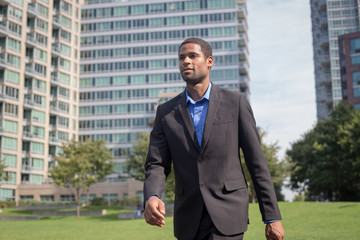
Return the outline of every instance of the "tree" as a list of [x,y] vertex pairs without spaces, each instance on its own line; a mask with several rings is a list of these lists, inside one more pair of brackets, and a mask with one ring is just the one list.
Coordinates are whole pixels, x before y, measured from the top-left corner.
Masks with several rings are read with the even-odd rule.
[[[127,153],[127,159],[126,163],[127,167],[126,166],[128,175],[139,181],[145,181],[145,164],[149,146],[149,133],[139,133],[137,137],[137,141],[133,143],[133,149]],[[165,185],[165,197],[167,202],[173,202],[175,197],[175,181],[174,172],[173,168],[171,172],[168,176]]]
[[306,192],[306,198],[312,200],[360,201],[360,111],[356,111],[345,103],[340,103],[331,113],[329,119],[320,120],[313,129],[308,132],[299,140],[291,145],[291,149],[287,151],[287,155],[289,156],[292,168],[291,179],[290,177],[291,188],[299,192]]
[[[280,161],[277,156],[279,149],[278,143],[265,144],[263,139],[266,133],[261,133],[261,146],[264,153],[265,158],[267,162],[274,186],[276,195],[278,200],[283,202],[284,197],[281,192],[281,188],[285,179],[288,175],[288,166],[287,159]],[[249,192],[249,197],[254,204],[256,200],[256,194],[254,186],[252,182],[250,174],[247,169],[242,151],[241,153],[242,164],[244,168],[244,173],[246,180],[248,184]]]
[[4,169],[8,167],[4,164],[2,159],[0,159],[0,202],[2,198],[1,195],[1,184],[3,180],[6,181],[8,180],[8,176],[5,171],[6,170]]
[[89,193],[91,184],[98,182],[100,180],[104,180],[105,176],[113,172],[112,151],[108,149],[104,140],[99,140],[92,143],[89,139],[85,142],[88,147],[84,148],[89,151],[89,156],[88,160],[90,161],[91,165],[91,170],[89,174],[91,176],[85,186],[86,194],[86,205],[89,206]]
[[75,191],[75,199],[77,203],[77,217],[80,218],[80,212],[81,194],[83,190],[88,192],[91,185],[99,180],[106,175],[112,172],[112,157],[110,150],[106,148],[105,142],[101,140],[94,142],[88,140],[85,142],[74,142],[63,145],[63,153],[60,157],[56,157],[57,164],[53,170],[49,171],[56,185],[60,187],[64,187],[70,189],[70,191]]

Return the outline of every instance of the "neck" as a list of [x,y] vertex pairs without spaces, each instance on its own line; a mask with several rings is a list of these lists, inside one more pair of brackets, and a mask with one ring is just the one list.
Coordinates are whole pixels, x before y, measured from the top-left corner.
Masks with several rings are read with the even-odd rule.
[[198,83],[195,85],[187,84],[186,87],[187,90],[189,95],[194,101],[198,101],[199,100],[203,97],[207,90],[209,86],[209,81],[202,83]]

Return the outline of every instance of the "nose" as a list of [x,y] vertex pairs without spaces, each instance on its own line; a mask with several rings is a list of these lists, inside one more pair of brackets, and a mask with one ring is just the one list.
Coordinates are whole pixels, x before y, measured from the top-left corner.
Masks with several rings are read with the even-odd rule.
[[183,61],[184,66],[185,64],[189,64],[190,62],[190,58],[189,57],[185,57]]

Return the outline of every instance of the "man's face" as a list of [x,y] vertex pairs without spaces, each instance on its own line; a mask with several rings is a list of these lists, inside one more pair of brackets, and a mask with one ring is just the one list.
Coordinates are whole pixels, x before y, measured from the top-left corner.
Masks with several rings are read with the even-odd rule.
[[183,79],[186,83],[194,85],[198,83],[204,82],[205,80],[209,81],[209,73],[211,68],[213,64],[213,59],[211,56],[206,58],[201,50],[201,46],[197,44],[193,43],[188,43],[181,46],[179,53],[179,68],[181,75]]

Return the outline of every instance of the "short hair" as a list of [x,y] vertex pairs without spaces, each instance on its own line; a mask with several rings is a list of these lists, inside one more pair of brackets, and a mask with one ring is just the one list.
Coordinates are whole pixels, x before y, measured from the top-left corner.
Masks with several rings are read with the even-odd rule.
[[207,58],[211,56],[212,56],[212,49],[210,44],[206,41],[202,39],[198,38],[189,38],[185,40],[184,40],[179,47],[178,52],[178,56],[180,52],[180,48],[185,44],[192,43],[199,45],[201,48],[201,50],[205,57]]

